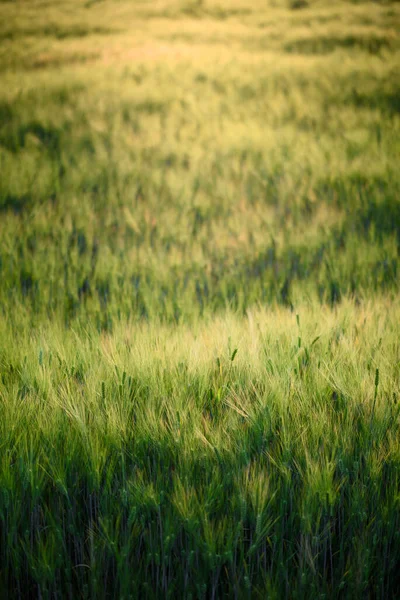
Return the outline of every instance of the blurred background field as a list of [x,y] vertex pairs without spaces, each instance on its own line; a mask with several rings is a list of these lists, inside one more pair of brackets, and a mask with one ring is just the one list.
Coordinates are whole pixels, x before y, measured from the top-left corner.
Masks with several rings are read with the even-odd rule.
[[68,323],[75,318],[97,317],[102,327],[110,327],[115,317],[156,317],[175,322],[229,306],[242,312],[254,302],[294,302],[294,298],[314,297],[334,304],[344,293],[362,297],[376,291],[397,291],[400,207],[399,203],[399,14],[396,4],[317,3],[298,8],[260,2],[252,7],[231,1],[200,4],[119,2],[2,3],[0,182],[2,303],[36,319],[55,315]]
[[400,5],[396,2],[328,2],[324,0],[153,0],[32,0],[0,1],[0,584],[5,597],[94,598],[164,597],[201,598],[238,597],[394,597],[399,581],[399,476],[400,458],[398,404],[400,368],[399,337],[400,170]]

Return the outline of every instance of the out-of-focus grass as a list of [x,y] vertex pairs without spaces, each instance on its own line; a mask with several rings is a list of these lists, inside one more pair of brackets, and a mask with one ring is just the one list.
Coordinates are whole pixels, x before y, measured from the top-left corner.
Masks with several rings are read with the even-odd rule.
[[194,2],[78,1],[38,2],[0,2],[0,518],[0,588],[7,597],[267,597],[393,597],[398,586],[398,493],[399,295],[400,13],[397,3],[213,0]]
[[332,304],[344,295],[369,296],[372,290],[396,290],[399,237],[398,172],[399,138],[397,5],[317,4],[297,10],[263,3],[250,9],[239,3],[193,5],[152,3],[151,7],[138,3],[54,3],[45,9],[34,3],[2,4],[3,68],[0,108],[0,183],[2,304],[31,311],[33,320],[59,314],[68,324],[76,318],[96,318],[101,326],[110,327],[115,318],[156,317],[176,321],[230,306],[243,312],[255,302],[282,302],[288,305],[309,295]]

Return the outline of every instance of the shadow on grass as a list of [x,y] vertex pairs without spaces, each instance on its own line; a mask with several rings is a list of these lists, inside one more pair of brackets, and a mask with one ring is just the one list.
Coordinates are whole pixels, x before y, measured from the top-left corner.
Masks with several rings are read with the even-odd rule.
[[383,35],[370,34],[361,35],[349,34],[342,36],[317,36],[310,38],[293,40],[285,44],[284,48],[286,52],[304,54],[329,54],[337,49],[356,50],[361,50],[373,54],[378,53],[385,49],[392,49],[395,45],[393,41]]

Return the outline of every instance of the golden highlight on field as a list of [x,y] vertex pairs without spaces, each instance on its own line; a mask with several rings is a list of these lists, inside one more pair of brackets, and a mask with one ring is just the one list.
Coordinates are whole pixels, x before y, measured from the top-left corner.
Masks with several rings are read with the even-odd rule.
[[0,0],[0,597],[21,599],[208,599],[395,598],[400,587],[400,325],[399,281],[400,257],[400,7],[397,1],[257,0]]

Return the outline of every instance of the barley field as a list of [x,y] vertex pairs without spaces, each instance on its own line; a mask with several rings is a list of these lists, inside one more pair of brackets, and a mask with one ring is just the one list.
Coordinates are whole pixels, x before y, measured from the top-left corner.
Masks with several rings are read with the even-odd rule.
[[0,599],[162,599],[396,599],[400,583],[400,4],[396,1],[258,0],[0,0]]

